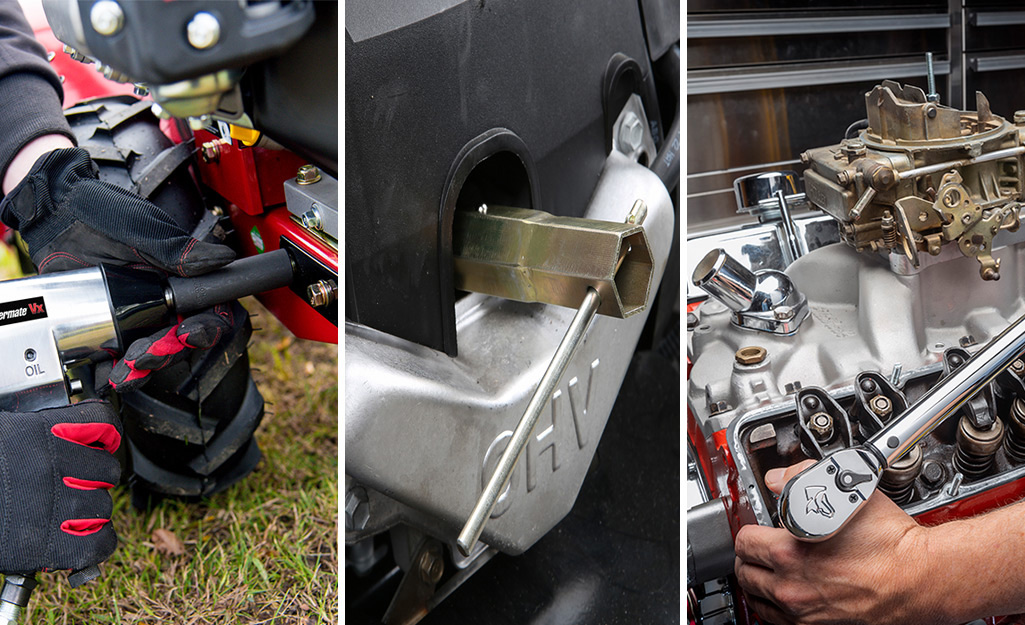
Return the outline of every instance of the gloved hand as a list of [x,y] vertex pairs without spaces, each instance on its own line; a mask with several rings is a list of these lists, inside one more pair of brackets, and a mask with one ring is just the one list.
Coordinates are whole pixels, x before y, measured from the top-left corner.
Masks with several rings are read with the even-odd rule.
[[68,148],[50,152],[39,158],[29,173],[0,203],[0,221],[20,232],[40,273],[83,268],[104,262],[118,265],[146,263],[181,276],[194,276],[213,270],[234,259],[234,252],[226,246],[197,241],[177,225],[167,213],[149,201],[117,186],[100,181],[96,168],[84,149]]
[[135,341],[126,351],[123,358],[115,364],[109,376],[109,383],[113,389],[123,393],[135,390],[143,384],[152,372],[162,370],[187,357],[190,349],[208,349],[216,345],[223,335],[233,327],[237,316],[243,316],[249,313],[235,300],[228,304],[219,305],[205,312],[194,315],[168,329]]
[[0,412],[0,542],[0,573],[26,574],[41,570],[80,569],[106,560],[117,546],[117,537],[110,523],[112,501],[108,490],[119,481],[120,465],[112,454],[120,446],[121,428],[110,404],[98,401],[85,401],[69,406],[28,413]]
[[[166,212],[151,202],[122,188],[99,180],[95,165],[83,148],[68,148],[49,152],[38,159],[29,173],[0,203],[0,221],[19,231],[40,273],[77,269],[102,263],[125,265],[144,263],[181,276],[195,276],[218,268],[231,261],[236,254],[226,246],[198,241],[176,224]],[[150,372],[161,369],[186,357],[186,348],[203,349],[211,347],[231,325],[234,314],[245,314],[245,310],[237,304],[190,317],[178,325],[130,345],[123,359],[114,365],[109,378],[110,386],[121,392],[133,391],[145,382]]]

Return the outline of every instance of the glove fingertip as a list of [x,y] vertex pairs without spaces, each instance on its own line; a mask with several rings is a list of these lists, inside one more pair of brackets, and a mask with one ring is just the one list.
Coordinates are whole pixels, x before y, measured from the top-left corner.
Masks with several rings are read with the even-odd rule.
[[235,259],[236,255],[232,249],[224,245],[204,242],[193,238],[189,242],[181,256],[171,268],[182,277],[191,277],[201,275],[222,267]]

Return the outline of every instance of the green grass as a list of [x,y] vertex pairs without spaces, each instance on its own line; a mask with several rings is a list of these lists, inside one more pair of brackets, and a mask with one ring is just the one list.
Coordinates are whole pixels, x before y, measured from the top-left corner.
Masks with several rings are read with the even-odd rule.
[[[256,435],[265,457],[254,473],[228,490],[199,504],[165,500],[146,512],[133,509],[127,487],[115,488],[113,520],[120,539],[118,550],[103,567],[103,578],[71,590],[63,573],[39,574],[40,585],[33,594],[26,622],[34,624],[145,623],[201,625],[224,624],[332,624],[338,621],[337,482],[338,435],[337,422],[338,387],[337,346],[297,340],[252,299],[243,302],[250,312],[259,314],[253,325],[262,328],[249,343],[254,376],[267,402],[267,413]],[[153,534],[158,528],[172,532],[185,547],[182,555],[159,552]]]

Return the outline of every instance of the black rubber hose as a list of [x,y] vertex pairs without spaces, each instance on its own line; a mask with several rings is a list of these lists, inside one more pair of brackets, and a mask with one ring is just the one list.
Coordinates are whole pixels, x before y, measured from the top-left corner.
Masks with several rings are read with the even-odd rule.
[[651,170],[662,180],[668,190],[672,191],[679,183],[680,177],[680,120],[679,107],[662,147],[651,166]]
[[679,183],[680,177],[680,97],[679,89],[680,79],[680,50],[678,44],[669,49],[655,64],[655,70],[672,88],[677,100],[677,106],[674,120],[666,134],[661,148],[651,165],[651,169],[662,181],[668,190],[672,191]]
[[850,139],[855,138],[860,131],[868,128],[869,124],[867,119],[862,119],[851,124],[845,132],[844,139]]
[[290,285],[293,279],[294,271],[291,259],[287,251],[283,249],[237,260],[222,268],[201,276],[188,278],[170,277],[167,281],[173,296],[175,310],[181,314],[202,310],[218,304]]

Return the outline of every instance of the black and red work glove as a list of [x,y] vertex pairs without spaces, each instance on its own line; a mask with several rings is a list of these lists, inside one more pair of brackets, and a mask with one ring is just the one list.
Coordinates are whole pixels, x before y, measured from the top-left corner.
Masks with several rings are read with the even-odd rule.
[[43,570],[81,569],[105,561],[117,547],[117,536],[111,525],[112,500],[108,490],[119,481],[120,466],[113,454],[121,443],[121,430],[116,416],[109,403],[91,400],[69,406],[26,413],[0,412],[0,564],[0,572],[22,574]]
[[[97,168],[84,149],[67,148],[51,152],[39,158],[28,175],[0,203],[0,221],[19,231],[40,273],[78,269],[102,263],[118,265],[152,265],[166,272],[186,277],[198,275],[217,269],[234,259],[235,253],[227,246],[197,240],[175,223],[171,216],[151,202],[123,188],[99,180]],[[164,368],[185,357],[189,349],[206,349],[216,343],[234,320],[234,315],[247,313],[236,303],[185,319],[178,325],[129,346],[123,359],[115,364],[109,378],[110,386],[120,392],[134,390],[145,382],[150,372]]]
[[29,173],[0,203],[0,221],[19,232],[28,246],[30,255],[40,273],[77,269],[102,263],[121,265],[139,263],[151,265],[180,276],[194,276],[213,270],[233,260],[234,252],[227,246],[198,241],[182,228],[161,208],[128,190],[99,180],[97,168],[84,149],[67,148],[49,152],[38,159]]
[[238,301],[219,305],[207,311],[187,318],[171,328],[133,342],[124,355],[113,367],[109,377],[110,387],[119,392],[128,392],[136,389],[144,383],[152,372],[164,369],[186,358],[191,350],[211,348],[219,342],[223,335],[233,327],[237,318],[248,314]]

